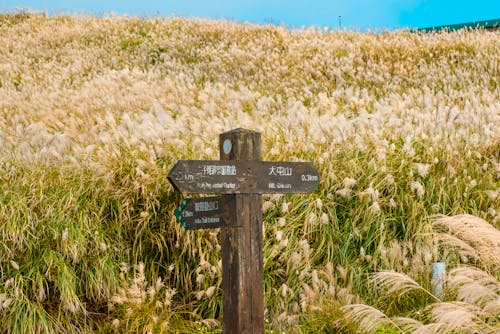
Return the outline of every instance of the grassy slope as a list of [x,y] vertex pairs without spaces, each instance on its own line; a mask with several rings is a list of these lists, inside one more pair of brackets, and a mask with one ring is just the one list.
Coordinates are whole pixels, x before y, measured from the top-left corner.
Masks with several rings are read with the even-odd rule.
[[[423,35],[404,32],[369,34],[342,32],[289,31],[282,28],[180,19],[88,18],[17,15],[0,17],[0,151],[1,155],[0,210],[0,327],[2,331],[112,331],[173,331],[218,327],[220,316],[220,255],[217,231],[185,232],[171,215],[180,200],[164,177],[176,159],[217,159],[217,134],[240,126],[263,132],[265,160],[313,160],[322,173],[322,183],[314,194],[307,196],[274,196],[265,199],[265,250],[266,317],[268,329],[311,332],[326,331],[358,331],[342,320],[340,306],[362,301],[393,315],[417,316],[413,312],[434,302],[423,295],[392,299],[381,298],[366,281],[370,272],[387,269],[408,273],[429,289],[429,263],[440,258],[453,266],[468,259],[458,253],[442,249],[422,235],[430,230],[430,215],[470,213],[484,218],[499,228],[500,111],[498,34],[472,31]],[[497,266],[475,261],[476,266],[499,277]]]

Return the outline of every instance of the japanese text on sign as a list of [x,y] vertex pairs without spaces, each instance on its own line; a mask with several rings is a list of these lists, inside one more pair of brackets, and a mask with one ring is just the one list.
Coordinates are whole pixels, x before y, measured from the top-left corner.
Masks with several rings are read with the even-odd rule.
[[293,170],[291,167],[279,166],[274,166],[274,165],[269,168],[269,173],[268,175],[286,176],[290,176],[293,174]]
[[195,203],[195,211],[198,212],[211,211],[216,210],[219,208],[218,201],[207,201],[205,202],[199,202]]
[[201,217],[203,218],[198,218],[194,220],[195,224],[200,224],[215,223],[219,223],[221,222],[219,217]]
[[204,165],[202,171],[203,175],[236,175],[236,166],[232,165]]

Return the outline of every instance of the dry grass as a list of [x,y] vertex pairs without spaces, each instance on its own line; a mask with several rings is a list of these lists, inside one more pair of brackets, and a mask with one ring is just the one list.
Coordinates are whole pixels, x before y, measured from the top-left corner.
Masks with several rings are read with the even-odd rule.
[[[500,94],[497,71],[500,43],[497,34],[481,31],[464,31],[423,34],[399,31],[378,34],[289,29],[219,21],[173,18],[87,17],[50,16],[27,13],[0,18],[0,332],[137,332],[145,329],[158,332],[218,331],[221,317],[221,272],[218,230],[186,232],[171,214],[181,199],[164,178],[176,159],[218,159],[217,135],[239,126],[262,132],[264,160],[314,161],[322,176],[320,187],[308,196],[265,196],[264,239],[267,330],[290,332],[358,332],[354,323],[343,327],[341,306],[364,302],[373,306],[345,307],[357,319],[367,318],[364,328],[373,332],[377,323],[387,329],[440,330],[449,326],[418,314],[429,305],[429,266],[432,261],[445,260],[450,268],[461,265],[461,255],[497,279],[498,253],[491,237],[499,234],[481,222],[450,224],[438,221],[441,243],[459,245],[456,249],[421,240],[431,214],[469,213],[496,222],[499,218],[498,198],[500,126]],[[479,317],[494,328],[498,305],[495,284],[476,273],[455,271],[448,298],[472,303],[486,312]],[[374,275],[382,289],[374,291],[366,281],[371,273],[384,270],[384,274]],[[121,263],[140,264],[134,271],[120,272]],[[468,285],[477,290],[478,299],[464,291]]]
[[371,306],[363,304],[351,304],[343,307],[342,310],[344,311],[346,320],[349,322],[354,323],[356,328],[362,333],[375,333],[380,328],[384,326],[389,326],[396,329],[401,330],[398,325],[381,311]]
[[[415,298],[415,293],[421,293],[432,298],[432,304],[422,303],[412,311],[413,317],[396,315],[389,317],[379,309],[363,304],[346,307],[346,319],[350,322],[360,322],[364,316],[364,322],[355,326],[362,332],[373,333],[388,325],[392,327],[396,324],[401,332],[426,333],[497,333],[500,329],[500,284],[497,271],[489,272],[495,264],[485,261],[492,259],[495,249],[490,250],[488,254],[480,254],[488,246],[495,245],[498,235],[498,231],[482,219],[468,215],[460,215],[451,217],[441,218],[434,222],[433,228],[445,229],[449,234],[443,232],[432,236],[444,244],[451,247],[461,255],[474,256],[484,264],[488,264],[484,270],[471,266],[460,266],[450,269],[445,280],[445,300],[441,301],[423,286],[422,282],[428,286],[430,277],[421,276],[422,270],[409,269],[422,283],[403,273],[391,271],[374,272],[371,276],[371,282],[380,296],[379,305],[383,306],[392,300],[398,303]],[[412,262],[411,256],[420,257],[421,251],[407,252],[406,248],[392,246],[391,258],[410,256],[409,262]],[[433,244],[433,240],[428,240],[429,245],[423,244],[424,249],[428,246]]]
[[485,220],[475,216],[469,215],[459,215],[448,217],[439,217],[435,219],[433,225],[436,230],[445,232],[437,237],[452,246],[458,246],[464,256],[472,256],[480,261],[484,266],[492,268],[499,268],[500,260],[500,231],[491,225]]
[[456,293],[457,300],[478,306],[492,315],[500,315],[500,282],[493,276],[483,271],[473,267],[459,267],[451,270],[448,275],[447,281],[448,289]]
[[463,333],[494,333],[496,329],[484,321],[485,316],[484,311],[480,308],[470,304],[459,302],[443,302],[430,305],[429,307],[431,322],[438,324],[442,324],[440,330],[447,332],[457,331]]
[[432,323],[424,325],[423,325],[418,328],[413,332],[411,333],[416,334],[444,334],[449,333],[449,329],[447,325],[448,324],[440,323]]
[[499,292],[500,282],[487,273],[476,268],[468,267],[459,267],[451,270],[448,276],[447,298],[456,298],[456,300],[440,301],[409,276],[400,273],[390,272],[377,272],[372,277],[372,281],[387,299],[386,294],[395,295],[399,298],[404,298],[410,291],[422,291],[439,301],[413,311],[417,316],[415,318],[398,316],[390,317],[374,307],[364,304],[354,304],[343,307],[346,321],[352,324],[362,333],[374,333],[383,328],[394,328],[402,332],[423,333],[496,333],[500,328]]
[[424,326],[421,322],[413,318],[405,317],[394,317],[392,320],[401,328],[404,333],[408,332],[413,333],[417,331]]
[[380,290],[384,293],[391,295],[396,295],[397,297],[401,297],[411,292],[419,291],[430,296],[435,300],[439,301],[439,299],[426,289],[406,274],[401,273],[392,271],[384,271],[382,272],[377,272],[371,275],[371,281],[375,288]]

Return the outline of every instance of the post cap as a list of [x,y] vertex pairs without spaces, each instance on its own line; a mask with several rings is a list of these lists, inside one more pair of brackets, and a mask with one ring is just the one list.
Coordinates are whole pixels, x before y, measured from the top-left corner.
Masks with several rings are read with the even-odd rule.
[[259,132],[242,128],[237,128],[223,133],[221,133],[221,136],[232,134],[250,134],[259,133]]

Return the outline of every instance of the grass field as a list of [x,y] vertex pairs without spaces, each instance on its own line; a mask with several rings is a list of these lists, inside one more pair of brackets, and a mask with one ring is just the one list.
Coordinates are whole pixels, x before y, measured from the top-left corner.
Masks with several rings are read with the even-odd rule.
[[[216,333],[221,331],[221,256],[218,230],[185,231],[172,214],[182,199],[165,177],[177,159],[218,159],[218,134],[239,127],[262,132],[263,160],[313,161],[323,177],[317,190],[311,195],[264,196],[265,329],[272,333],[498,333],[500,324],[500,38],[496,32],[466,30],[425,34],[403,31],[371,33],[306,30],[184,18],[77,17],[19,13],[0,16],[0,333]],[[447,263],[447,278],[443,297],[433,294],[431,280],[431,263],[440,260]]]

